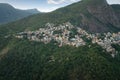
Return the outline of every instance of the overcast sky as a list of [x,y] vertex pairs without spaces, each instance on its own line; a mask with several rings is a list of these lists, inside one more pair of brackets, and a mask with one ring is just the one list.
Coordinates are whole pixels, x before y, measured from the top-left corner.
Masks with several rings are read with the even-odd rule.
[[[49,12],[61,7],[71,4],[75,2],[79,1],[81,0],[0,0],[0,3],[8,3],[15,7],[15,8],[24,9],[29,9],[36,8],[40,11],[45,12]],[[109,4],[120,4],[120,0],[107,0]]]

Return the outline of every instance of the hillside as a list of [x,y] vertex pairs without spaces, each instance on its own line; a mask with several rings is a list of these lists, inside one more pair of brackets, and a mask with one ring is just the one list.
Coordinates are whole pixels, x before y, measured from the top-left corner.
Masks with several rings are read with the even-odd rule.
[[[103,52],[103,51],[100,46],[96,45],[91,45],[90,49],[88,46],[88,45],[77,48],[69,46],[65,46],[60,48],[52,43],[46,45],[46,44],[41,43],[37,42],[33,42],[26,40],[16,39],[12,38],[10,39],[9,37],[9,42],[8,39],[4,39],[2,42],[3,45],[7,45],[2,50],[2,46],[0,49],[1,52],[0,57],[0,79],[3,80],[57,80],[77,80],[75,79],[82,80],[119,80],[120,78],[119,76],[120,72],[120,58],[118,55],[116,58],[112,58],[107,52]],[[8,46],[7,42],[8,43],[10,44]],[[120,47],[117,49],[120,50]]]
[[111,5],[114,10],[119,18],[120,20],[120,5],[118,4],[113,4],[115,5]]
[[111,5],[114,10],[116,11],[120,11],[120,4],[115,4]]
[[[118,31],[120,26],[120,21],[113,8],[109,5],[107,3],[105,0],[97,0],[95,3],[94,0],[86,1],[88,0],[84,0],[77,3],[75,3],[71,5],[64,7],[52,12],[48,13],[46,13],[34,15],[19,21],[5,25],[3,26],[5,31],[10,32],[10,33],[15,31],[19,32],[18,31],[37,29],[40,27],[45,25],[45,23],[50,22],[57,24],[63,23],[68,21],[75,25],[80,27],[90,32],[101,32],[99,33],[110,31]],[[93,6],[93,4],[96,4],[96,5]],[[97,4],[98,3],[98,6]],[[2,29],[2,26],[1,27]]]
[[10,5],[5,3],[0,3],[0,24],[11,22],[17,20],[21,19],[28,16],[39,13],[39,11],[35,9],[26,10],[22,10],[16,9]]
[[[81,1],[62,8],[56,10],[52,12],[32,15],[23,19],[11,23],[5,24],[0,26],[0,80],[120,80],[120,32],[119,11],[119,5],[110,5],[104,0],[83,0]],[[113,32],[119,32],[117,33],[111,33]],[[110,56],[113,54],[115,56]],[[80,45],[74,45],[79,44]],[[61,45],[62,42],[62,47]]]

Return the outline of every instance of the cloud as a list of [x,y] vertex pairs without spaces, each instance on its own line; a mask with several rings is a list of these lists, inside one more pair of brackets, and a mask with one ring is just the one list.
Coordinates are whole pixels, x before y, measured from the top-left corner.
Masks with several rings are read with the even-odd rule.
[[48,4],[59,4],[67,2],[68,3],[80,1],[81,0],[47,0]]
[[44,12],[50,12],[55,10],[59,8],[60,7],[55,6],[55,7],[43,8],[39,8],[39,11]]
[[60,4],[66,1],[64,0],[48,0],[48,3],[51,4]]

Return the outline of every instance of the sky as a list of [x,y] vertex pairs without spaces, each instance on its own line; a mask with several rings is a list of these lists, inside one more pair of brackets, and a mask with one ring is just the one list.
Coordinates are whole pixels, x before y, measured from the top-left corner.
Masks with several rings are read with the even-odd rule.
[[[35,8],[42,12],[49,12],[61,7],[63,7],[67,5],[72,4],[72,3],[80,1],[81,0],[0,0],[0,3],[8,3],[14,7],[16,8],[25,10],[26,9],[31,9]],[[120,4],[120,0],[107,0],[109,4]]]

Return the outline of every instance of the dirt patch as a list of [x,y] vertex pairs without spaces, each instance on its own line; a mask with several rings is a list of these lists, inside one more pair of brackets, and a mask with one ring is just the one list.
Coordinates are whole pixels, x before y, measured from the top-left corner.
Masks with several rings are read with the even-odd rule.
[[5,47],[0,53],[0,59],[1,59],[6,55],[10,48],[9,47]]

